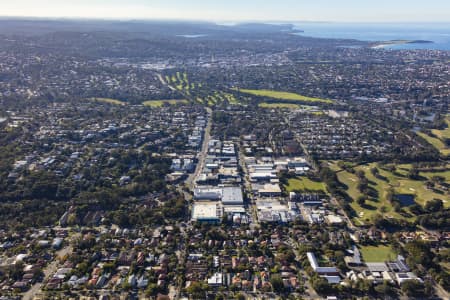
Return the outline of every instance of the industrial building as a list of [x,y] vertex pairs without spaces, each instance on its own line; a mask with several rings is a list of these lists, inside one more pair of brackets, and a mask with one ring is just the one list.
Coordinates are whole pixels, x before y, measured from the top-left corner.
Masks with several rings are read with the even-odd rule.
[[192,212],[192,220],[194,221],[208,223],[217,224],[221,222],[222,214],[223,209],[220,203],[212,202],[205,203],[201,202],[202,203],[198,203],[194,204]]

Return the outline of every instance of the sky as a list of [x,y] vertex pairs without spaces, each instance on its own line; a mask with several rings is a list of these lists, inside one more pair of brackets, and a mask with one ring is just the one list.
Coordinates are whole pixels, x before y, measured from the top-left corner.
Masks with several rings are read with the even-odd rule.
[[147,0],[0,0],[0,16],[29,17],[64,17],[112,19],[159,19],[182,20],[201,20],[221,22],[228,21],[323,21],[350,22],[450,22],[450,0],[307,0]]

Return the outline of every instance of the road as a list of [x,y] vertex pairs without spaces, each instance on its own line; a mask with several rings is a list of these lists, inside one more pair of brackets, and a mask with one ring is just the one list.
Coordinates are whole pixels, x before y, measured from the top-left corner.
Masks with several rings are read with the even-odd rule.
[[47,267],[43,270],[44,274],[44,278],[43,282],[39,282],[34,284],[24,295],[22,299],[25,300],[32,300],[40,292],[44,282],[46,281],[57,271],[59,263],[59,258],[63,257],[72,253],[73,249],[71,241],[81,235],[78,233],[66,240],[67,245],[57,252],[55,257],[51,263],[47,265]]
[[257,210],[255,200],[252,191],[251,184],[249,180],[249,174],[244,158],[243,150],[241,146],[240,145],[238,151],[239,159],[239,163],[241,168],[243,172],[244,188],[244,190],[249,196],[250,203],[248,203],[250,212],[251,212],[252,216],[252,222],[249,226],[253,229],[260,228],[259,223],[257,215]]
[[339,202],[335,197],[331,196],[331,201],[333,204],[334,205],[339,208],[339,212],[344,218],[347,224],[348,228],[350,228],[354,233],[357,229],[357,228],[354,224],[351,219],[343,208]]
[[211,108],[206,108],[208,115],[207,125],[205,129],[201,151],[199,152],[197,156],[198,162],[195,170],[194,173],[189,175],[185,183],[188,188],[192,190],[193,190],[195,184],[195,180],[199,175],[201,172],[203,168],[208,149],[208,145],[211,138],[210,133],[211,133],[212,121],[212,116],[213,112],[212,112]]
[[[184,185],[192,191],[195,187],[195,180],[201,172],[205,163],[205,159],[207,155],[208,147],[209,142],[211,138],[212,118],[212,111],[210,108],[206,108],[208,114],[207,125],[206,125],[201,149],[197,156],[198,162],[194,173],[190,174],[186,180]],[[176,254],[180,265],[185,265],[187,254],[187,243],[189,238],[188,233],[186,229],[180,226],[180,230],[183,236],[183,240],[180,244],[184,246],[178,250]],[[177,287],[171,289],[169,294],[171,299],[179,299],[183,285],[183,281],[181,277],[178,277]],[[178,186],[178,190],[183,194],[189,206],[189,201],[193,197],[180,186]]]
[[[333,197],[331,197],[331,201],[335,206],[339,208],[340,214],[343,215],[346,222],[349,228],[353,230],[353,231],[356,230],[356,226],[353,223],[351,219],[347,214],[346,212],[337,200]],[[311,157],[306,146],[303,143],[299,135],[295,133],[295,138],[297,142],[298,142],[306,156],[308,160],[308,161],[316,172],[319,170],[318,166],[316,165],[314,160]],[[285,117],[285,121],[291,128],[291,123],[289,118]]]
[[[310,296],[306,299],[322,299],[313,288],[310,282],[309,282],[307,273],[303,270],[301,270],[302,278],[306,278],[304,281],[305,293],[309,295]],[[289,243],[293,249],[296,257],[296,262],[301,262],[302,260],[298,253],[298,243],[291,238],[290,237],[288,241]]]

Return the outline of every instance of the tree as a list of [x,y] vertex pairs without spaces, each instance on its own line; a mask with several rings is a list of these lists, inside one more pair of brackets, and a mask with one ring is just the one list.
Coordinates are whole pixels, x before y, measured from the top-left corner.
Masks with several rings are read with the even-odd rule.
[[380,284],[375,286],[375,290],[376,292],[385,296],[389,296],[395,294],[395,289],[386,281],[384,281],[383,284]]
[[286,248],[281,247],[277,256],[277,258],[281,263],[285,263],[289,264],[294,262],[296,257],[294,251],[293,253],[292,249]]
[[420,215],[424,213],[424,211],[421,205],[417,204],[413,204],[413,205],[409,207],[410,211],[414,214],[416,215]]
[[360,179],[364,179],[365,177],[365,172],[362,170],[358,170],[356,173],[357,177]]
[[321,277],[317,277],[317,278],[313,280],[312,285],[315,291],[321,294],[325,294],[331,291],[332,289],[331,285],[330,285],[326,279]]
[[45,276],[45,275],[42,269],[38,268],[33,271],[33,280],[38,281],[44,278]]
[[359,196],[357,200],[357,203],[362,207],[364,206],[366,202],[366,198],[363,196]]
[[274,292],[278,293],[282,293],[284,290],[284,286],[282,278],[278,275],[273,275],[270,281]]
[[246,298],[243,294],[239,293],[235,296],[235,299],[240,300],[245,300]]
[[431,179],[432,182],[436,184],[440,183],[438,184],[440,184],[444,182],[445,182],[445,177],[441,176],[433,176]]
[[201,299],[205,298],[205,293],[208,289],[208,287],[205,283],[199,282],[194,282],[187,288],[187,292],[195,299]]
[[402,284],[401,288],[404,293],[408,296],[415,297],[419,297],[424,296],[425,292],[425,285],[417,280],[408,280],[403,283]]
[[379,175],[379,171],[378,168],[374,167],[372,168],[370,169],[372,170],[370,170],[372,174],[376,177]]
[[215,297],[215,300],[225,300],[225,298],[223,294],[222,293],[218,293]]
[[429,245],[427,243],[420,241],[413,241],[406,244],[404,248],[408,253],[407,262],[410,267],[415,268],[419,265],[421,265],[426,268],[430,268],[432,265],[432,260],[434,256],[430,249]]
[[368,280],[359,279],[361,280],[357,280],[355,284],[355,288],[365,294],[368,294],[370,291],[372,286],[372,282]]
[[14,280],[18,280],[22,277],[24,265],[22,261],[17,261],[16,263],[12,265],[9,269],[9,277]]
[[439,199],[435,199],[428,201],[425,205],[425,210],[427,210],[429,212],[437,212],[442,210],[443,208],[443,201]]
[[412,166],[412,167],[408,172],[408,178],[413,179],[418,179],[419,177],[419,171],[416,166]]
[[149,296],[156,296],[158,294],[159,290],[158,286],[154,283],[150,283],[147,288],[146,291],[146,295]]

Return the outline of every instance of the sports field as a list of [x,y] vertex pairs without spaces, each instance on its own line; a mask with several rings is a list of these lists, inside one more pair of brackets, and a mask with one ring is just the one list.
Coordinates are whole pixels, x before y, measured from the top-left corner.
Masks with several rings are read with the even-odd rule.
[[326,188],[324,183],[323,182],[319,182],[313,181],[306,177],[302,176],[302,177],[293,178],[289,179],[288,184],[285,188],[289,192],[300,190],[301,191],[309,191],[326,192]]
[[384,246],[382,245],[380,246],[365,246],[360,248],[360,249],[363,259],[366,263],[371,262],[383,262],[388,260],[392,260],[396,258],[396,255],[392,248],[388,246]]
[[89,98],[88,100],[99,102],[112,104],[119,105],[126,105],[126,103],[120,100],[108,98],[99,98],[93,97],[95,98]]
[[234,89],[242,93],[251,95],[271,98],[276,99],[289,101],[310,102],[328,103],[332,103],[335,101],[328,99],[310,97],[294,93],[288,92],[268,90],[261,90],[241,89]]
[[190,103],[186,100],[182,99],[173,99],[171,100],[151,100],[143,102],[143,105],[151,107],[161,107],[165,104],[176,105]]
[[263,102],[258,104],[259,107],[264,108],[274,109],[279,108],[284,109],[282,108],[289,109],[299,109],[300,107],[300,105],[292,103],[267,103]]

